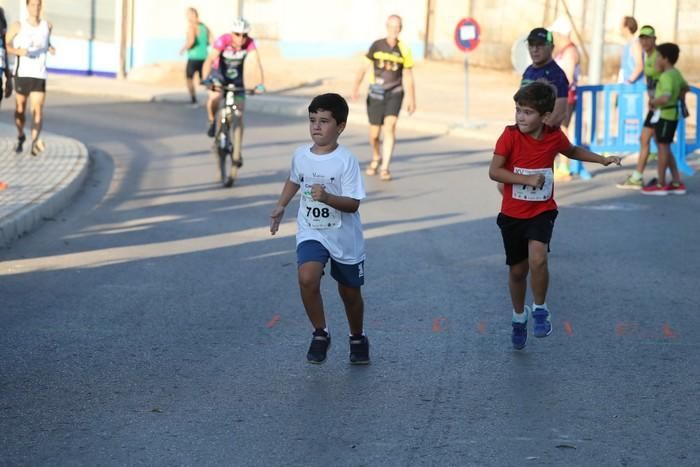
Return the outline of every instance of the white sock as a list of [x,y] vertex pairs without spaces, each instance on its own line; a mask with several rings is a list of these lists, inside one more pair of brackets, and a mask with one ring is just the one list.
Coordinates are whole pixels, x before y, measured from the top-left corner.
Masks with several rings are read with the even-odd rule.
[[546,303],[540,305],[536,304],[533,301],[533,309],[540,308],[547,310],[548,310]]
[[515,322],[519,323],[523,323],[527,322],[528,317],[527,310],[526,308],[522,313],[516,313],[513,309],[513,314],[512,321]]

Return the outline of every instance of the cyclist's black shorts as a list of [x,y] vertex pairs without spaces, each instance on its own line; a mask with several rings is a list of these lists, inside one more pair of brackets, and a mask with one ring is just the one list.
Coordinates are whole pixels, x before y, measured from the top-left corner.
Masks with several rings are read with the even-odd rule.
[[390,92],[390,91],[385,93],[383,99],[377,99],[370,97],[367,98],[367,111],[369,119],[369,123],[372,125],[383,125],[385,116],[398,116],[400,111],[404,95],[403,91]]

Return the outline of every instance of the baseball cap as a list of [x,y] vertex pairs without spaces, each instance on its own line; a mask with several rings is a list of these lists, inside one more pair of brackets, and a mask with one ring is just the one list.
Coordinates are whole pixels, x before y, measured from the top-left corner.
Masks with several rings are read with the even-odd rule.
[[646,25],[640,29],[639,34],[640,37],[645,36],[652,37],[656,37],[654,28],[652,26]]
[[553,40],[551,32],[544,28],[540,27],[534,29],[528,34],[527,38],[527,42],[538,42],[548,44],[553,44]]

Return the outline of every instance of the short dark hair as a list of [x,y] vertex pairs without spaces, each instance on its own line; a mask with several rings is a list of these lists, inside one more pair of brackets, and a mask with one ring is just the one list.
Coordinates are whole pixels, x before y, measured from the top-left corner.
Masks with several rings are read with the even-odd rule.
[[638,24],[635,18],[631,16],[625,16],[623,20],[623,26],[627,28],[630,32],[634,34],[637,30],[638,28]]
[[309,113],[316,113],[320,110],[330,111],[332,116],[338,125],[346,123],[349,111],[348,105],[345,99],[337,93],[326,93],[314,97],[308,108]]
[[535,81],[520,88],[513,97],[515,103],[522,106],[526,106],[534,108],[538,113],[543,114],[550,112],[554,109],[554,105],[557,97],[556,92],[556,88],[552,85],[543,81]]
[[663,43],[656,47],[657,52],[664,58],[668,59],[671,64],[675,65],[679,57],[680,48],[674,43]]

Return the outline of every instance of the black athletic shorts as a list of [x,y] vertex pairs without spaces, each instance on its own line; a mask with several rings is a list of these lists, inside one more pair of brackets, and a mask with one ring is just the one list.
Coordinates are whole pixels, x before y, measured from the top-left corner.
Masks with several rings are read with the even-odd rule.
[[186,67],[186,79],[192,79],[196,73],[198,73],[200,81],[202,78],[202,72],[204,61],[205,60],[188,59]]
[[653,116],[654,112],[655,111],[649,111],[647,114],[646,118],[645,118],[643,126],[649,128],[655,128],[655,123],[652,123],[651,120]]
[[659,119],[654,128],[655,130],[655,135],[656,143],[663,143],[672,144],[673,142],[678,122],[677,120],[673,120]]
[[506,264],[510,266],[520,263],[528,258],[528,240],[534,240],[539,241],[548,245],[548,252],[555,220],[558,214],[557,210],[546,211],[532,218],[526,219],[513,218],[500,213],[497,218],[497,224],[501,230],[506,256]]
[[27,77],[15,77],[15,92],[20,95],[27,96],[33,92],[37,92],[46,93],[46,80],[37,78]]
[[367,109],[370,125],[383,125],[385,116],[398,116],[401,108],[404,95],[404,91],[393,92],[389,91],[384,94],[384,99],[378,99],[371,97],[367,97]]

